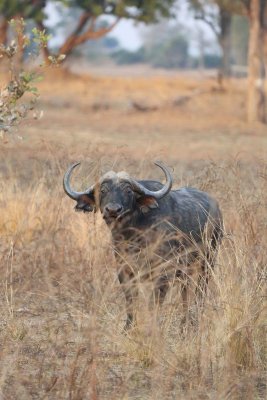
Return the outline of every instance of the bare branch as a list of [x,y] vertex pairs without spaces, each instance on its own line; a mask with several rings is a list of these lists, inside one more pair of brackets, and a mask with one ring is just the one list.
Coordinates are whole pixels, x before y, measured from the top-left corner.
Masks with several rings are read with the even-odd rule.
[[96,39],[101,37],[105,35],[111,31],[118,23],[120,20],[120,18],[117,18],[111,25],[105,28],[102,28],[96,31],[89,29],[81,35],[76,38],[75,42],[75,46],[77,46],[81,44],[90,39]]
[[81,33],[89,19],[93,16],[92,15],[86,11],[81,15],[78,23],[76,28],[75,29],[66,40],[64,44],[62,46],[59,51],[59,53],[64,54],[69,54],[72,49],[76,46],[75,42],[77,38],[77,36]]
[[212,30],[215,35],[216,35],[217,39],[221,38],[220,37],[220,32],[217,28],[215,23],[214,23],[205,16],[204,12],[201,12],[201,14],[195,16],[196,21],[197,20],[200,20],[206,23]]
[[6,45],[7,41],[8,24],[8,20],[2,16],[0,16],[0,44]]
[[243,6],[244,10],[244,14],[247,15],[249,14],[250,10],[250,0],[240,0],[240,1]]
[[[86,42],[88,40],[96,39],[101,37],[105,35],[111,31],[117,24],[121,18],[118,18],[109,26],[105,28],[102,28],[96,31],[94,30],[96,17],[92,16],[89,12],[84,12],[81,16],[78,24],[74,32],[70,35],[62,46],[59,51],[60,54],[64,54],[66,55],[70,53],[74,47]],[[89,25],[86,31],[82,33],[85,26],[90,19]]]

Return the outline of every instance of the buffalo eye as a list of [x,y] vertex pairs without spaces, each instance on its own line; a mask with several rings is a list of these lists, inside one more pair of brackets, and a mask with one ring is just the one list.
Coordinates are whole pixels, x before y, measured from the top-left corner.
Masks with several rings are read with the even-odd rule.
[[128,194],[131,194],[132,192],[132,188],[129,186],[124,186],[123,189],[124,192]]
[[104,194],[108,192],[108,188],[104,186],[102,187],[101,187],[100,191],[103,195]]

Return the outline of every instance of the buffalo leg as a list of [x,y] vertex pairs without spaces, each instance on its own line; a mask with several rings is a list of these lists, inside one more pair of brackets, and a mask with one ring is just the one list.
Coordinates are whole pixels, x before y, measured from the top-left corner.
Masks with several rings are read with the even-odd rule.
[[133,326],[136,321],[135,308],[135,301],[137,297],[138,293],[137,287],[135,282],[133,282],[134,274],[130,271],[125,268],[120,271],[118,275],[119,281],[122,285],[126,301],[126,309],[127,317],[126,322],[124,328],[124,330],[126,330]]
[[204,305],[205,298],[207,293],[208,285],[211,275],[211,266],[208,261],[203,261],[202,270],[202,272],[199,277],[198,280],[197,290],[196,291],[197,299],[201,307],[205,306]]
[[161,276],[157,281],[155,286],[154,295],[156,303],[156,304],[161,305],[163,304],[165,298],[170,285],[170,281],[168,276]]
[[222,226],[217,226],[214,230],[209,244],[207,249],[206,249],[204,258],[201,264],[201,272],[198,278],[198,284],[196,293],[197,295],[197,299],[202,309],[203,308],[207,292],[208,286],[212,273],[214,269],[216,259],[218,251],[218,246],[220,245],[223,235]]
[[199,269],[199,262],[197,262],[192,266],[191,267],[191,272],[189,276],[185,277],[184,278],[182,282],[181,288],[181,292],[183,311],[184,316],[182,320],[183,323],[192,322],[193,322],[193,314],[191,308],[191,307],[196,306],[199,274],[200,274]]
[[214,236],[211,242],[211,243],[210,247],[205,256],[205,258],[202,262],[201,267],[201,273],[198,279],[197,296],[198,300],[202,308],[204,305],[205,298],[207,293],[208,286],[214,267],[217,254],[217,246],[219,242],[220,238],[218,240],[218,238]]
[[183,282],[181,286],[181,292],[182,302],[183,312],[184,316],[187,316],[189,308],[188,289],[188,281],[184,282]]

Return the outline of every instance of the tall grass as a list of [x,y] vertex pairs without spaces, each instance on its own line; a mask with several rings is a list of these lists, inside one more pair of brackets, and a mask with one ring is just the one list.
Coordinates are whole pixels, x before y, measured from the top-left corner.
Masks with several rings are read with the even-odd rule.
[[[189,169],[183,181],[211,192],[219,201],[225,218],[225,237],[221,246],[205,302],[205,306],[197,325],[181,328],[182,312],[179,282],[173,285],[161,309],[149,307],[151,293],[148,282],[138,282],[140,297],[137,306],[137,327],[125,334],[122,329],[125,321],[125,300],[116,275],[116,267],[109,232],[99,215],[76,214],[73,210],[74,204],[64,195],[61,187],[62,163],[48,165],[48,172],[42,173],[41,165],[22,179],[8,164],[2,174],[0,199],[1,215],[0,228],[1,308],[0,331],[0,395],[5,399],[176,399],[264,399],[266,395],[266,276],[267,254],[266,244],[267,232],[267,183],[264,166],[257,162],[252,165],[241,165],[232,161],[226,165],[208,164],[198,172],[198,165]],[[140,171],[140,176],[153,176],[154,171]],[[139,167],[132,164],[131,171]]]

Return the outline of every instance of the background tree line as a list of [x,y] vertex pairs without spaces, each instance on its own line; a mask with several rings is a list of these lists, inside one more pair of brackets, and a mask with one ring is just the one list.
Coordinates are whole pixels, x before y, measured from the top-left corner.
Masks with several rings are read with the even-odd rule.
[[[230,70],[230,37],[232,25],[232,19],[233,15],[242,15],[247,19],[249,27],[248,52],[248,89],[247,116],[249,122],[257,121],[266,122],[265,78],[267,69],[267,0],[188,0],[196,14],[196,18],[199,18],[211,26],[216,35],[222,51],[222,73],[229,76]],[[217,6],[217,13],[211,12],[212,6]]]
[[[221,50],[220,72],[222,76],[229,76],[231,72],[231,60],[232,44],[231,40],[237,15],[245,19],[248,27],[248,50],[247,54],[248,76],[248,90],[247,113],[249,122],[257,121],[266,122],[265,85],[265,78],[267,66],[267,0],[120,0],[23,0],[0,0],[0,43],[6,46],[8,39],[9,19],[22,19],[36,25],[42,32],[48,30],[46,23],[46,7],[48,3],[53,3],[68,11],[72,18],[72,29],[66,33],[62,44],[57,48],[52,48],[48,45],[43,47],[44,57],[46,59],[63,54],[67,57],[79,46],[89,41],[102,38],[110,32],[124,18],[150,24],[159,22],[179,14],[179,5],[186,2],[197,20],[201,20],[209,26],[214,33]],[[165,32],[165,42],[155,40],[150,42],[151,46],[139,50],[136,54],[132,54],[133,62],[150,58],[154,66],[166,66],[161,60],[168,59],[172,67],[180,66],[184,67],[191,66],[187,59],[188,55],[188,44],[186,40],[186,36],[181,29],[173,27]],[[21,62],[23,58],[23,28],[18,38],[18,45],[21,45]],[[161,25],[155,25],[154,34],[162,39]],[[107,21],[103,21],[103,17],[113,17]],[[123,53],[117,53],[118,60],[122,57]],[[204,41],[200,49],[205,47]]]
[[[151,26],[147,32],[143,34],[143,45],[135,51],[119,48],[119,42],[111,54],[115,61],[120,64],[147,63],[155,67],[171,68],[200,69],[218,69],[223,76],[230,76],[232,73],[236,76],[244,76],[247,64],[248,44],[248,24],[244,17],[240,16],[233,16],[231,23],[231,32],[229,36],[229,51],[227,68],[224,68],[223,58],[216,45],[214,40],[205,38],[205,33],[201,26],[189,35],[188,32],[189,28],[182,25],[177,21],[174,26],[164,21],[160,24]],[[104,46],[108,53],[107,43],[103,42],[99,42],[99,47]],[[194,53],[190,48],[194,47]],[[236,68],[231,67],[236,66]]]

